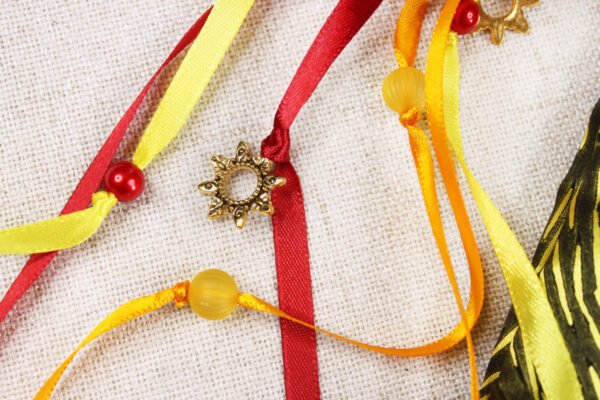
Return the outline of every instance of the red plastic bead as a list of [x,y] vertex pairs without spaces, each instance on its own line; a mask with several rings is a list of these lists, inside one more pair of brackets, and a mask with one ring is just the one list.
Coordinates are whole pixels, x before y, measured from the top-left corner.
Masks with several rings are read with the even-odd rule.
[[104,185],[106,190],[114,194],[119,201],[128,202],[137,199],[143,191],[145,186],[145,178],[142,170],[132,163],[127,161],[121,161],[110,166],[107,171],[104,177]]
[[479,21],[480,17],[480,10],[478,4],[471,0],[462,0],[457,7],[451,26],[452,30],[460,35],[464,35],[473,32]]

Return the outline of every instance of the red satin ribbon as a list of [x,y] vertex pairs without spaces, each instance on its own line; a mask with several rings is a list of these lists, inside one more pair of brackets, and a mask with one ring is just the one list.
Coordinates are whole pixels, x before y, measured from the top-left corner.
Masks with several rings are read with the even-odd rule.
[[[341,0],[328,18],[303,60],[284,96],[276,113],[273,131],[262,143],[262,155],[276,162],[276,175],[287,179],[286,185],[273,191],[272,199],[276,212],[272,218],[279,299],[279,307],[284,311],[313,325],[314,317],[307,232],[303,198],[299,179],[289,159],[290,138],[289,129],[302,107],[306,103],[333,62],[378,7],[383,0]],[[286,400],[308,400],[320,398],[315,331],[282,319],[281,326]]]
[[[207,19],[211,9],[209,9],[197,20],[179,42],[165,61],[152,77],[118,123],[88,168],[60,214],[67,214],[87,208],[91,201],[91,196],[98,189],[108,167],[113,160],[116,152],[127,130],[139,107],[161,71],[197,37]],[[9,289],[0,302],[0,323],[4,320],[9,312],[26,292],[54,258],[58,252],[51,252],[42,254],[35,254],[31,256]]]

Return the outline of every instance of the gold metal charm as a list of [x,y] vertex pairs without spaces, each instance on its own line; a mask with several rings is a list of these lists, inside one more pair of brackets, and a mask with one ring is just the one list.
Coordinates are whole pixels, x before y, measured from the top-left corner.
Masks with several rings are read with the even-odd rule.
[[499,45],[503,40],[505,28],[516,32],[527,33],[529,30],[529,25],[525,17],[523,9],[525,7],[530,7],[536,5],[540,0],[512,0],[512,6],[510,11],[506,15],[494,17],[487,14],[483,9],[482,4],[482,0],[475,0],[479,7],[480,11],[480,19],[478,24],[476,27],[476,31],[490,30],[491,39],[494,44]]
[[[244,227],[249,211],[254,211],[270,217],[275,213],[271,199],[271,190],[286,183],[285,178],[272,175],[274,164],[271,160],[258,156],[253,156],[247,143],[239,142],[234,159],[222,156],[212,156],[211,160],[216,176],[211,180],[200,183],[197,188],[203,194],[214,197],[209,206],[208,219],[215,220],[231,214],[236,225],[240,229]],[[227,188],[227,184],[231,176],[241,170],[247,170],[253,172],[257,179],[257,184],[253,193],[245,199],[237,200],[232,198]]]

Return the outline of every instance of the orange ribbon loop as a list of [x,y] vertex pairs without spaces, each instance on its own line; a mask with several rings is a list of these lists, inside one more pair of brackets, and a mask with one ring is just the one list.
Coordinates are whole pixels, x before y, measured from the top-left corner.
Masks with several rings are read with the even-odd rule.
[[[476,241],[472,230],[452,161],[448,144],[442,136],[434,134],[432,126],[432,142],[445,187],[459,231],[469,266],[471,283],[469,303],[465,311],[456,279],[445,235],[436,188],[433,157],[428,139],[423,131],[417,124],[419,115],[415,107],[401,114],[400,122],[408,130],[411,149],[424,201],[432,231],[462,319],[449,334],[440,341],[442,347],[446,349],[465,339],[468,347],[471,376],[472,399],[479,398],[478,389],[478,379],[474,347],[470,333],[480,314],[483,305],[484,295],[483,270]],[[396,58],[400,68],[412,67],[416,54],[422,24],[429,0],[407,0],[398,19],[394,47]],[[451,4],[446,4],[436,27],[437,35],[434,40],[440,35],[440,29],[445,29],[447,34],[454,11]],[[442,58],[442,66],[445,47],[437,48],[432,41],[430,53]],[[431,83],[425,78],[426,87]]]

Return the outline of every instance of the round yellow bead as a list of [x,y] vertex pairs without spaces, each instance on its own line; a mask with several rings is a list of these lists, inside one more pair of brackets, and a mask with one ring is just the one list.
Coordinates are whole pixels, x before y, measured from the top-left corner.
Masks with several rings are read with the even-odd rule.
[[410,67],[403,67],[395,70],[387,76],[383,84],[382,92],[385,102],[392,110],[401,115],[409,111],[414,108],[420,113],[424,111],[425,101],[425,81],[424,74],[416,68]]
[[223,271],[216,269],[209,269],[198,274],[192,281],[190,285],[188,297],[189,303],[193,311],[205,319],[214,320],[222,319],[228,316],[236,309],[239,290],[235,281],[230,275]]

